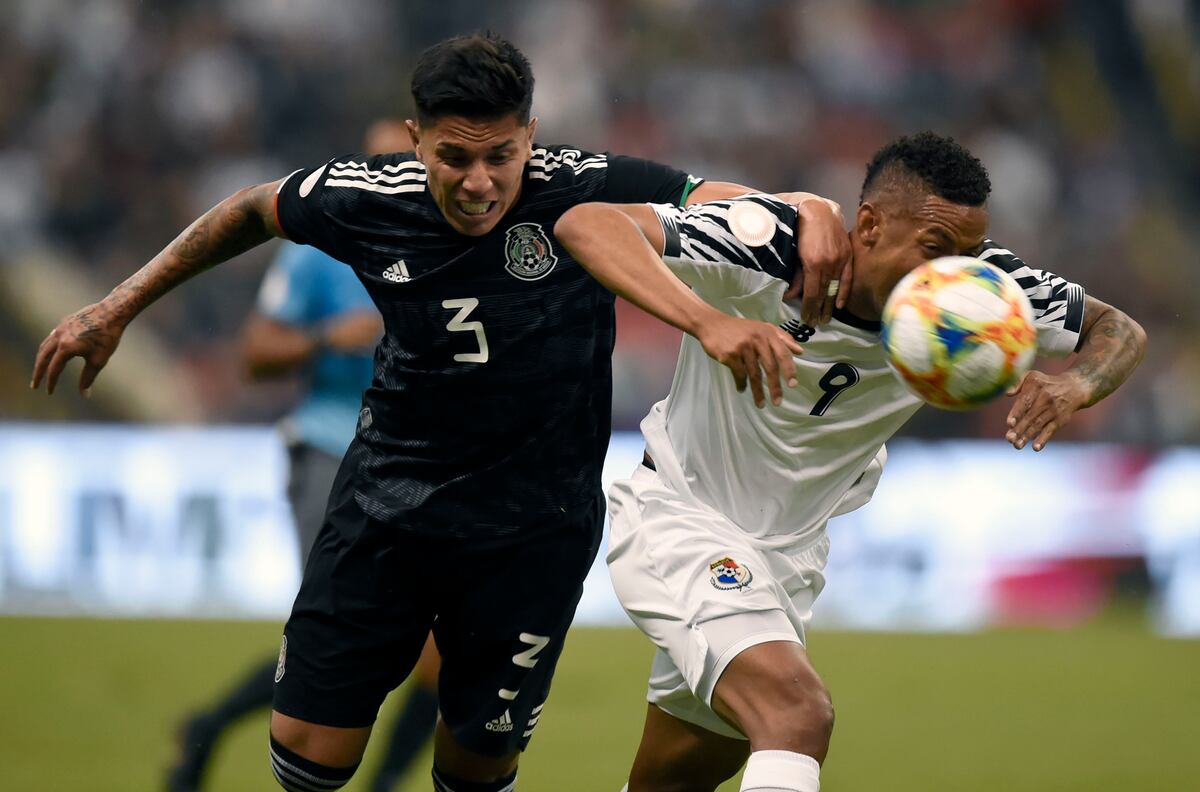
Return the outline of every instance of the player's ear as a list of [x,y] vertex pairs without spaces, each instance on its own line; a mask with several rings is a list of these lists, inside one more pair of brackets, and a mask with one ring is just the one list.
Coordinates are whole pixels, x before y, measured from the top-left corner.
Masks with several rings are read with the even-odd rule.
[[422,153],[419,146],[421,134],[420,126],[414,120],[409,119],[405,121],[405,125],[408,132],[412,147],[418,161],[423,162]]
[[871,202],[863,202],[858,208],[856,213],[854,234],[862,246],[868,249],[874,247],[879,241],[881,234],[880,222],[882,218],[877,208]]

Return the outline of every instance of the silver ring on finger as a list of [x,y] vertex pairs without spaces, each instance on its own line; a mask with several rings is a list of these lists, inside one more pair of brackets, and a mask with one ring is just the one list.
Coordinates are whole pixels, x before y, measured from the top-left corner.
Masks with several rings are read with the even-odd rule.
[[832,297],[836,295],[840,287],[840,281],[837,279],[833,279],[828,282],[827,291],[827,296]]

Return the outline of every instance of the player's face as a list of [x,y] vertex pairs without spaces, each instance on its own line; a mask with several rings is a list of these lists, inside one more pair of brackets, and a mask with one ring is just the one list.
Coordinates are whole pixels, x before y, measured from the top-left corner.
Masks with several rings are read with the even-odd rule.
[[852,240],[855,248],[856,281],[861,277],[869,292],[869,306],[877,316],[881,315],[883,306],[891,292],[901,278],[926,261],[945,256],[963,255],[979,246],[985,237],[988,219],[986,208],[957,204],[934,195],[925,195],[902,206],[864,202],[859,208]]
[[426,166],[428,187],[435,202],[446,219],[457,232],[470,236],[480,236],[490,232],[520,197],[524,168],[531,155],[536,119],[523,126],[515,113],[498,119],[482,121],[455,116],[444,116],[424,126],[409,120],[408,126],[417,158]]

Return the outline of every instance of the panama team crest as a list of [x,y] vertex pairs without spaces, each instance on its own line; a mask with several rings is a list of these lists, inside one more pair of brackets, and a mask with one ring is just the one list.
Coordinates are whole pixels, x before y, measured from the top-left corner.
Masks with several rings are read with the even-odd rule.
[[752,583],[753,576],[749,568],[739,564],[729,557],[724,557],[710,565],[711,582],[714,587],[721,590],[730,590],[746,588]]
[[553,252],[549,239],[539,223],[522,223],[508,229],[505,238],[506,269],[517,278],[530,281],[539,279],[547,275],[557,263],[557,258]]

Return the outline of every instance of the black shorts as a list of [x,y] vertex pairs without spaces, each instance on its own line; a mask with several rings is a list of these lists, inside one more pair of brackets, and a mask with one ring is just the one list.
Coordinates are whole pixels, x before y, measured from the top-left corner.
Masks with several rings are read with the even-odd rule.
[[584,514],[571,515],[520,538],[469,538],[425,535],[393,527],[365,515],[354,500],[349,461],[337,475],[324,523],[313,548],[284,636],[276,679],[274,710],[301,720],[334,727],[371,726],[386,695],[409,675],[432,628],[442,658],[438,701],[444,721],[461,744],[476,753],[500,756],[525,747],[538,721],[564,640],[601,538],[604,513],[602,497]]

